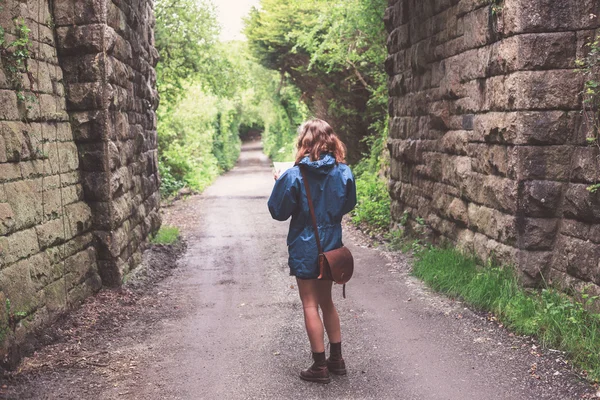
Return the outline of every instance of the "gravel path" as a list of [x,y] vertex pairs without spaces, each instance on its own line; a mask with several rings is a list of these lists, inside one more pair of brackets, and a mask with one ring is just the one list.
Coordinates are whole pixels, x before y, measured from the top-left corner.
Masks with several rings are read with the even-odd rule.
[[[120,379],[118,374],[102,380],[94,366],[75,383],[84,386],[88,374],[98,386],[88,398],[78,390],[64,391],[72,377],[64,373],[39,372],[30,382],[41,388],[25,398],[161,399],[387,399],[420,400],[571,399],[592,398],[593,389],[570,372],[560,352],[540,349],[533,340],[512,335],[487,316],[471,312],[460,303],[432,294],[408,274],[408,262],[403,255],[374,248],[361,233],[351,228],[345,229],[345,241],[355,256],[357,270],[347,289],[348,299],[341,299],[341,288],[333,287],[342,320],[344,352],[349,371],[347,377],[335,377],[330,385],[311,384],[298,379],[299,370],[310,365],[310,352],[303,324],[302,311],[294,279],[288,275],[286,245],[287,224],[271,220],[266,205],[273,182],[268,160],[262,153],[258,142],[245,144],[237,167],[219,179],[200,196],[193,196],[165,209],[165,223],[180,225],[186,238],[187,250],[174,273],[152,289],[157,300],[149,306],[159,318],[125,321],[109,351],[108,365],[123,359],[122,353],[134,360],[135,374]],[[52,385],[42,392],[40,382],[48,382],[53,375]]]

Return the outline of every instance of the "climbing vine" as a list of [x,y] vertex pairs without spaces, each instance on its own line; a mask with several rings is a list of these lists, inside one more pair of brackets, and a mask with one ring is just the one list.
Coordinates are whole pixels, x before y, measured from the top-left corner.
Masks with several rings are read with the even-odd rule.
[[[576,64],[580,72],[584,75],[585,79],[584,87],[582,93],[582,113],[586,127],[587,143],[591,146],[595,146],[600,153],[600,142],[599,138],[600,126],[600,35],[596,35],[586,44],[587,52],[584,58],[576,60]],[[600,183],[596,182],[586,188],[592,193],[597,193],[600,189]],[[598,161],[600,164],[600,155],[598,155]]]
[[4,29],[0,26],[0,60],[7,77],[8,82],[17,92],[17,96],[20,101],[25,101],[26,98],[23,92],[25,88],[21,74],[27,74],[31,87],[34,81],[33,77],[28,67],[28,61],[30,57],[30,51],[31,41],[29,35],[31,31],[25,23],[24,18],[15,18],[14,20],[16,37],[12,42],[8,43]]
[[491,12],[493,16],[498,16],[502,10],[502,1],[504,0],[490,0],[490,2]]

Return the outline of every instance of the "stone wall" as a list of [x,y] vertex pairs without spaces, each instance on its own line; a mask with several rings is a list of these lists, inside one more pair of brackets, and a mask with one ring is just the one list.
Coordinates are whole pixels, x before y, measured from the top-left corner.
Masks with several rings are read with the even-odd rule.
[[97,243],[99,272],[105,285],[118,285],[129,270],[139,263],[144,239],[160,225],[159,206],[156,119],[155,110],[158,104],[154,66],[158,60],[158,54],[153,46],[154,41],[152,0],[99,0],[77,1],[54,0],[54,10],[59,56],[64,73],[67,104],[75,139],[79,150],[85,198],[93,212],[94,235]]
[[54,316],[98,290],[102,284],[115,285],[140,260],[145,238],[160,225],[156,143],[156,119],[154,111],[157,105],[154,66],[158,58],[153,45],[153,16],[151,0],[86,0],[6,0],[1,3],[0,25],[6,32],[6,43],[13,43],[16,31],[15,18],[32,30],[29,35],[31,55],[28,61],[29,74],[22,74],[23,90],[16,90],[15,78],[9,73],[6,58],[0,58],[0,205],[0,339],[4,344],[0,353],[3,365],[10,364],[19,353],[18,346],[30,332],[52,320]]
[[[580,116],[583,79],[575,70],[575,59],[584,55],[584,44],[599,26],[600,2],[593,0],[508,0],[492,2],[488,0],[390,0],[386,16],[389,56],[385,64],[389,74],[391,179],[392,217],[398,223],[406,212],[412,226],[417,226],[416,217],[423,217],[427,232],[438,238],[451,240],[484,259],[494,258],[517,266],[526,284],[537,284],[543,278],[581,287],[585,284],[600,285],[600,194],[590,194],[585,188],[600,179],[597,149],[587,146],[585,128]],[[500,5],[494,11],[491,3]]]

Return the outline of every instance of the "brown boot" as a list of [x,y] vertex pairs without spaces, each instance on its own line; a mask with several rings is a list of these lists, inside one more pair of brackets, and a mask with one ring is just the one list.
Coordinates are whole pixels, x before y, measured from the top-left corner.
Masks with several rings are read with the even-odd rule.
[[346,375],[347,372],[344,360],[342,356],[341,346],[341,342],[339,343],[330,343],[330,357],[327,361],[328,370],[332,373],[338,375]]
[[329,373],[325,353],[316,353],[312,353],[314,362],[312,366],[306,370],[302,371],[300,374],[301,379],[312,382],[323,383],[330,383],[331,379]]

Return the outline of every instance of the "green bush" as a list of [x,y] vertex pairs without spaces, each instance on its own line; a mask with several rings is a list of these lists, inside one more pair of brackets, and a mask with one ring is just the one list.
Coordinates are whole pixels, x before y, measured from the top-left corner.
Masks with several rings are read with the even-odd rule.
[[376,231],[384,231],[388,229],[390,224],[390,198],[387,189],[386,183],[375,173],[368,171],[364,171],[356,177],[357,197],[357,205],[352,214],[352,221],[356,224],[366,224]]

